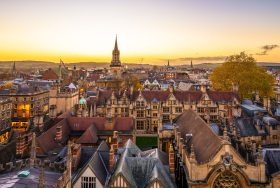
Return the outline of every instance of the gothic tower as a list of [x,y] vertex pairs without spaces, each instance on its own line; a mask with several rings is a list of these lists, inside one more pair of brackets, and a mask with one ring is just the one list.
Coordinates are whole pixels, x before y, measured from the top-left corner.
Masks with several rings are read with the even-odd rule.
[[113,48],[112,55],[112,59],[110,67],[119,67],[121,66],[120,57],[120,52],[118,48],[117,40],[117,36],[116,35],[114,50]]
[[122,72],[122,66],[120,60],[120,52],[118,48],[117,37],[116,35],[114,50],[113,48],[112,55],[112,60],[110,66],[111,73],[115,76],[117,77],[115,78],[121,78]]

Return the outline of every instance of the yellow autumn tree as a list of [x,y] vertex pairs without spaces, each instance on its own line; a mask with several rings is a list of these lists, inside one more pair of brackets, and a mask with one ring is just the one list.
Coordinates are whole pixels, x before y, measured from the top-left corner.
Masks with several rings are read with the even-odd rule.
[[241,54],[229,56],[224,63],[220,66],[214,69],[213,73],[209,76],[212,83],[213,89],[221,91],[231,91],[234,87],[238,87],[238,91],[241,98],[251,98],[254,93],[258,93],[261,97],[266,96],[270,96],[273,94],[272,85],[273,87],[274,78],[272,75],[268,74],[264,68],[257,66],[255,59],[251,56],[250,56],[243,52],[239,53]]

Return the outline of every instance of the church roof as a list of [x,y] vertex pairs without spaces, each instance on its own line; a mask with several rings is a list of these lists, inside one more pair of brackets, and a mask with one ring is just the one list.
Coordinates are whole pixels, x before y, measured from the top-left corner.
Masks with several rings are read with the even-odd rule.
[[190,147],[192,145],[194,146],[194,150],[198,163],[205,163],[212,159],[222,145],[222,139],[217,136],[211,129],[209,125],[195,112],[193,110],[189,109],[181,114],[181,116],[177,119],[176,124],[177,128],[178,127],[181,134],[181,139],[182,137],[185,141],[185,135],[188,134],[192,134],[192,138],[190,140],[186,145]]
[[118,153],[121,155],[119,161],[117,162],[117,166],[115,171],[112,176],[111,180],[112,179],[120,174],[122,174],[132,187],[142,188],[147,187],[150,183],[156,179],[160,181],[164,186],[172,188],[174,186],[167,170],[164,166],[167,160],[167,155],[157,149],[153,149],[148,151],[143,152],[129,139],[126,143],[124,147],[119,149]]
[[101,142],[96,151],[89,160],[84,166],[74,177],[72,181],[72,182],[76,182],[78,179],[86,169],[87,168],[89,167],[93,172],[99,181],[102,185],[105,185],[107,178],[108,174],[109,158],[109,147],[105,141]]

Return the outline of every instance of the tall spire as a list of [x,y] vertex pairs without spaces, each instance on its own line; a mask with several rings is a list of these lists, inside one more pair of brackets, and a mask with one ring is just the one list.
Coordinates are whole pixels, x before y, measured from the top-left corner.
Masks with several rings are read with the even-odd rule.
[[168,58],[168,62],[167,66],[169,67],[170,65],[169,60]]
[[191,68],[193,68],[193,64],[191,59]]
[[111,65],[109,66],[114,67],[119,67],[121,66],[120,57],[120,52],[118,48],[117,37],[117,36],[116,34],[115,44],[114,48],[112,52],[112,58]]
[[118,50],[117,37],[117,34],[115,40],[115,45],[114,50],[115,50],[119,51]]
[[12,69],[12,73],[11,73],[14,78],[16,75],[16,65],[15,61],[14,61]]

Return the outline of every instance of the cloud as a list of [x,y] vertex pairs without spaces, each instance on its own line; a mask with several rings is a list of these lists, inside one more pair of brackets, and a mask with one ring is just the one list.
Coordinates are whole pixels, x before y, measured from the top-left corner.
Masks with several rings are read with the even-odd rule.
[[[203,62],[212,61],[223,61],[228,57],[226,56],[204,56],[200,57],[186,57],[173,59],[169,59],[171,61],[180,61],[178,62],[187,61],[198,61],[200,62],[205,61]],[[167,61],[168,59],[160,59],[163,61]]]
[[262,51],[258,53],[255,54],[257,55],[268,55],[268,52],[272,51],[274,49],[279,47],[279,45],[275,44],[271,45],[265,45],[261,47]]

